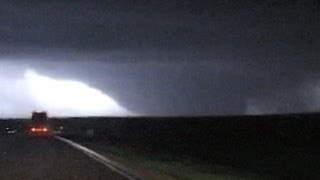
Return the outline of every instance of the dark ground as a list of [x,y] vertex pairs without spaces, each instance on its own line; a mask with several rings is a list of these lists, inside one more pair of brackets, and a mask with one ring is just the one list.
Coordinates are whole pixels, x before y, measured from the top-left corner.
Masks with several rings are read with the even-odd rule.
[[36,179],[67,179],[82,180],[105,179],[126,179],[110,170],[106,167],[84,155],[84,154],[61,142],[52,138],[31,138],[21,134],[15,135],[0,135],[0,179],[22,179]]
[[[203,117],[150,118],[146,117],[142,118],[108,118],[104,117],[98,118],[82,118],[56,119],[56,123],[64,126],[63,136],[85,143],[88,142],[108,147],[116,147],[119,149],[130,149],[130,151],[144,154],[157,160],[175,162],[185,158],[193,164],[206,164],[210,166],[220,165],[225,167],[229,167],[238,171],[244,172],[270,175],[282,179],[317,179],[320,175],[320,113],[307,113],[305,114],[295,114],[255,116]],[[94,136],[87,136],[86,133],[88,129],[94,130]],[[211,168],[210,172],[216,171]]]
[[[173,162],[185,159],[194,164],[205,164],[209,166],[217,166],[229,167],[238,171],[270,175],[282,179],[318,179],[320,175],[320,113],[307,113],[303,114],[294,114],[259,116],[198,117],[159,117],[155,118],[149,117],[122,118],[102,117],[74,118],[51,118],[52,126],[56,129],[62,128],[61,136],[73,139],[84,144],[92,144],[93,146],[116,147],[116,149],[124,149],[141,154],[160,161]],[[41,145],[48,152],[58,156],[57,161],[61,152],[66,154],[70,151],[75,151],[55,141],[52,145],[47,140],[41,141],[30,141],[22,137],[16,139],[11,137],[7,140],[1,140],[1,151],[3,143],[10,147],[10,142],[18,147],[11,147],[13,153],[12,157],[16,157],[21,152],[20,158],[24,158],[23,154]],[[72,169],[74,160],[73,156],[79,156],[70,152],[70,157],[66,156],[66,163],[68,167],[58,171],[62,175],[65,169]],[[9,125],[2,121],[1,128]],[[32,154],[35,158],[42,150],[38,153]],[[20,126],[12,124],[15,121],[10,121],[12,126]],[[210,173],[216,170],[209,169]]]

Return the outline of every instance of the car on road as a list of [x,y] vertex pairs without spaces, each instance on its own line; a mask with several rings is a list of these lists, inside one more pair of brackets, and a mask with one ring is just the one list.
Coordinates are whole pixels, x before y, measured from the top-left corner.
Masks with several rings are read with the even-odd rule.
[[17,133],[18,130],[16,128],[10,127],[6,127],[5,130],[7,134],[13,134]]
[[50,125],[48,119],[47,113],[45,112],[34,112],[32,113],[31,122],[27,128],[27,133],[31,136],[44,137],[48,137],[53,135],[53,130]]

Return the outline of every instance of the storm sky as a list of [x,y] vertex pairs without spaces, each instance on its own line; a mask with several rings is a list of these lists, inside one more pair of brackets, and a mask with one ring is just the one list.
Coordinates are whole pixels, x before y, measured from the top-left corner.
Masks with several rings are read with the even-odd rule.
[[[101,115],[130,116],[134,115],[151,116],[255,114],[320,111],[320,3],[315,0],[266,0],[262,1],[252,0],[183,1],[167,0],[156,1],[148,0],[135,1],[123,0],[67,0],[24,0],[0,0],[0,116],[7,117],[27,116],[33,110],[46,110],[53,116],[80,116]],[[97,99],[98,104],[93,103],[93,99]]]

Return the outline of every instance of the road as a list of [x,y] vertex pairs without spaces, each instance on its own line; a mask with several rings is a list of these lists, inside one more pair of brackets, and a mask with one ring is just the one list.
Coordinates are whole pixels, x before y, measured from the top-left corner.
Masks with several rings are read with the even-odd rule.
[[36,180],[49,179],[59,179],[89,180],[104,179],[121,180],[126,178],[120,175],[98,162],[92,159],[81,152],[60,141],[53,138],[32,138],[21,134],[19,135],[10,135],[0,136],[0,179],[22,179],[27,180],[32,179]]

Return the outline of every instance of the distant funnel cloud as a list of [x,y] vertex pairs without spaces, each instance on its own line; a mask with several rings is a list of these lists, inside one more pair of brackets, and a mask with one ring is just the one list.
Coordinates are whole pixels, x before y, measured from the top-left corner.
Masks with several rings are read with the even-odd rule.
[[99,90],[91,87],[81,82],[72,80],[58,80],[47,77],[39,74],[32,70],[27,70],[24,75],[25,80],[30,97],[36,104],[39,109],[43,110],[47,110],[51,115],[60,116],[87,116],[104,115],[117,116],[130,115],[131,113],[121,106],[113,99]]

